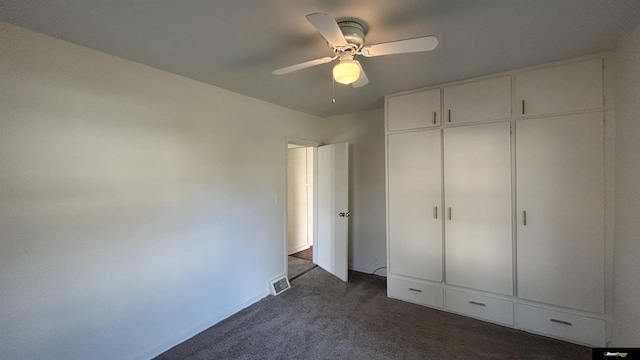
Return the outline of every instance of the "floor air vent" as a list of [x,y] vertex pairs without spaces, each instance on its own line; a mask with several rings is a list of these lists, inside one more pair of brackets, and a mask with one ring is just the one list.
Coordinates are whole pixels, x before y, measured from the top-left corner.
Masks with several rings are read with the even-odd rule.
[[286,276],[283,276],[271,281],[270,286],[270,288],[272,295],[277,295],[290,288],[291,287],[289,282]]

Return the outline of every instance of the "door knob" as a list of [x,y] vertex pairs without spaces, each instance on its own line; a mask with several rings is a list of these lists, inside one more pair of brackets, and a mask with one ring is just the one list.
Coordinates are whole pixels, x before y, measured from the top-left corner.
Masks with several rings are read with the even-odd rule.
[[339,217],[349,217],[350,215],[350,213],[348,212],[340,212],[339,215]]

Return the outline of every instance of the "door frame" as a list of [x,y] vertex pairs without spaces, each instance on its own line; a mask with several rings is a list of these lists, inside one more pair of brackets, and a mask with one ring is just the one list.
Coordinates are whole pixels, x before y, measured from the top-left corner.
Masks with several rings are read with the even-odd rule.
[[285,186],[283,199],[284,203],[284,228],[283,245],[284,274],[288,275],[288,242],[287,238],[288,220],[288,190],[289,186],[288,175],[288,166],[289,160],[288,153],[289,145],[294,145],[307,148],[313,148],[313,232],[312,230],[314,244],[312,252],[313,263],[317,265],[317,246],[315,246],[317,242],[317,218],[318,214],[317,207],[317,201],[318,197],[317,186],[318,170],[317,157],[318,147],[323,145],[319,142],[298,138],[290,137],[286,137],[284,146],[285,150]]

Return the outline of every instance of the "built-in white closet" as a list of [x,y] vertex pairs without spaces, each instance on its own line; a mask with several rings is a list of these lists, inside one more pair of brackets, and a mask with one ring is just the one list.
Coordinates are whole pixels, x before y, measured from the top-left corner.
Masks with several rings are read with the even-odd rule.
[[606,342],[605,326],[610,310],[606,307],[605,166],[603,79],[603,57],[594,57],[584,60],[563,62],[452,84],[386,96],[388,296],[586,345],[604,346]]

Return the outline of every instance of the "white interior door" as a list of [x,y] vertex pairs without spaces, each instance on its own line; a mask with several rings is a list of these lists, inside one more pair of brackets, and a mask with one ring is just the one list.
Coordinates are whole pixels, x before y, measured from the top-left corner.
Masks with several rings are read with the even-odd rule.
[[317,264],[324,269],[344,281],[348,281],[348,165],[348,142],[318,147],[318,168],[317,191],[318,197],[317,206],[318,212],[316,249],[317,247]]

